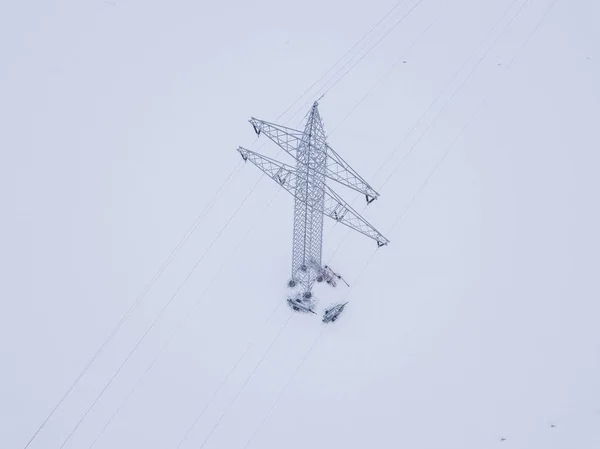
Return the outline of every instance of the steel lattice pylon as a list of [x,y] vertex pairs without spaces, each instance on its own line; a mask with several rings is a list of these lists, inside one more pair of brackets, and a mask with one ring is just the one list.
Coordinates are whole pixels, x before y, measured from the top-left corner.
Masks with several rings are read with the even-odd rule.
[[324,127],[318,109],[318,103],[315,101],[307,117],[305,128],[301,131],[253,118],[249,120],[258,136],[264,134],[295,159],[296,168],[241,147],[237,148],[244,160],[251,162],[295,197],[292,268],[290,286],[302,285],[304,298],[310,298],[314,282],[323,279],[322,254],[323,232],[323,215],[327,216],[375,240],[380,247],[390,242],[326,184],[327,178],[364,194],[369,204],[380,195],[344,161],[327,143]]

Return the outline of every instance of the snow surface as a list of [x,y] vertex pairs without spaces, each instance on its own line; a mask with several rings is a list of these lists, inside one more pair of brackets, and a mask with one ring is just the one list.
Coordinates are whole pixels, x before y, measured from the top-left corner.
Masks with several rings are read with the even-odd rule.
[[[0,304],[0,448],[22,448],[173,250],[233,170],[237,170],[199,226],[99,358],[29,447],[58,449],[168,301],[168,307],[64,446],[70,448],[95,448],[176,448],[198,417],[181,448],[267,448],[382,447],[479,449],[494,448],[600,448],[599,204],[600,4],[594,0],[530,0],[469,77],[473,68],[524,0],[425,0],[319,102],[331,143],[382,195],[364,215],[392,241],[387,248],[326,222],[324,259],[352,285],[314,289],[321,308],[340,300],[351,301],[338,321],[325,327],[317,316],[292,314],[284,301],[291,260],[292,199],[270,180],[261,176],[250,163],[240,168],[236,146],[242,145],[275,157],[277,148],[256,138],[247,120],[251,116],[273,121],[393,6],[394,0],[368,2],[259,0],[227,2],[134,0],[90,1],[35,1],[0,4],[0,201],[2,205]],[[325,78],[279,121],[297,127]],[[475,55],[449,87],[449,81],[476,49]],[[407,12],[417,0],[405,0],[396,12]],[[514,2],[496,32],[489,29]],[[353,110],[355,104],[387,73],[382,82]],[[417,122],[437,97],[439,101]]]

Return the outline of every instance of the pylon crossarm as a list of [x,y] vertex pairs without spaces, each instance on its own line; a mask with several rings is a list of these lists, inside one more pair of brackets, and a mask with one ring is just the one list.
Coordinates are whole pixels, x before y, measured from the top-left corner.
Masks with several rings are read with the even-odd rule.
[[303,135],[302,131],[297,130],[265,121],[254,118],[251,118],[249,121],[252,125],[257,135],[264,134],[277,145],[293,157],[296,158],[296,150],[300,142]]
[[368,203],[378,198],[379,194],[338,154],[327,144],[327,153],[328,157],[327,164],[327,171],[326,176],[352,189],[362,193],[366,196]]
[[239,146],[238,151],[244,160],[249,161],[259,168],[264,173],[283,187],[294,196],[295,194],[296,185],[298,180],[298,176],[295,168],[286,164],[280,162]]
[[376,241],[380,247],[388,244],[389,240],[385,237],[336,193],[328,186],[325,186],[325,195],[324,214],[346,226]]
[[[379,197],[379,193],[374,190],[363,178],[328,145],[324,139],[318,138],[325,148],[326,145],[328,155],[326,173],[321,173],[330,179],[365,195],[368,203]],[[301,131],[254,118],[251,118],[250,122],[258,135],[263,134],[294,158],[299,163],[303,164],[305,163],[297,159],[297,149],[300,144],[304,133]]]
[[340,223],[376,241],[379,246],[387,245],[390,241],[378,231],[346,202],[329,187],[323,184],[316,186],[311,183],[311,188],[317,188],[324,189],[324,198],[323,207],[319,201],[307,201],[303,198],[298,197],[296,189],[299,178],[298,172],[293,167],[239,146],[238,150],[244,159],[252,163],[280,185],[293,196],[299,199],[311,208],[319,211]]

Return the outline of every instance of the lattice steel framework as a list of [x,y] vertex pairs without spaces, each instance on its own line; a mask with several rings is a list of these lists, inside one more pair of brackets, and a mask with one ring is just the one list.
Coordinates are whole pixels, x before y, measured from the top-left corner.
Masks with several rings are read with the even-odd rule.
[[317,102],[315,101],[307,117],[305,128],[301,131],[253,118],[249,121],[259,137],[263,133],[296,160],[296,168],[239,146],[238,151],[245,161],[251,162],[295,197],[292,268],[290,286],[301,285],[304,291],[305,298],[310,297],[313,284],[323,275],[322,258],[323,214],[375,240],[379,246],[387,245],[389,241],[325,183],[327,178],[364,194],[368,205],[380,195],[328,145]]

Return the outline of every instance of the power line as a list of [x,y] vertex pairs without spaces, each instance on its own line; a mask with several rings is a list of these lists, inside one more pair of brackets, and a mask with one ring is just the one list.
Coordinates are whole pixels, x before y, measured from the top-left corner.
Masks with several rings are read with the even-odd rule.
[[294,378],[308,356],[310,354],[320,338],[325,328],[323,327],[319,332],[316,339],[313,342],[309,348],[308,352],[302,358],[300,363],[292,374],[288,381],[278,395],[267,413],[248,441],[244,447],[246,449],[250,444],[253,439],[258,433],[260,429],[268,419],[271,415],[276,406],[277,403],[291,382]]
[[352,65],[334,84],[327,89],[323,95],[325,95],[331,91],[340,81],[344,79],[347,74],[351,71],[376,47],[409,15],[419,6],[420,6],[423,1],[424,0],[420,0],[412,6],[394,25],[391,29],[386,32],[375,44],[374,46],[370,48],[368,52],[361,56],[361,58]]
[[[266,206],[262,212],[249,228],[245,235],[236,246],[233,251],[222,264],[219,270],[214,276],[198,298],[192,306],[187,312],[185,317],[176,325],[175,330],[163,345],[143,374],[125,397],[106,423],[100,432],[89,447],[93,447],[100,438],[128,400],[144,379],[151,371],[162,354],[190,317],[193,311],[217,279],[223,272],[228,262],[237,252],[275,199],[277,195],[274,195]],[[229,377],[250,347],[248,347],[244,352],[227,377]],[[269,318],[258,332],[266,326],[280,305],[278,305],[271,314]]]
[[[215,425],[208,436],[204,442],[203,447],[219,425],[225,415],[229,409],[233,404],[241,392],[243,388],[252,376],[268,352],[269,350],[268,348],[267,350],[255,368],[250,375],[246,380],[246,381],[232,402]],[[178,447],[180,447],[193,429],[203,414],[204,410],[195,421],[192,427],[188,431],[185,435],[183,439],[180,443]],[[363,269],[363,270],[357,279],[358,280],[372,259],[372,255],[368,262]],[[276,337],[269,348],[273,345],[274,341],[279,337]]]
[[[203,411],[195,421],[191,428],[187,431],[184,437],[179,444],[178,448],[181,446],[193,429],[198,422],[201,417],[204,413],[206,409],[206,406]],[[237,398],[237,394],[236,397],[225,412],[223,414],[217,423],[213,428],[207,438],[204,442],[202,446],[204,446],[212,434],[216,429],[227,411],[233,404]],[[398,21],[396,23],[392,29],[396,27],[402,20],[420,4],[424,0],[420,0],[417,4]],[[372,47],[369,49],[369,53],[376,46],[389,34],[390,30]],[[246,380],[245,385],[263,360],[262,357],[255,369]],[[349,73],[352,68],[357,65],[356,64],[349,70],[347,70],[344,76]],[[241,391],[241,388],[238,392],[238,396]],[[276,341],[274,340],[271,345]],[[365,54],[363,57],[367,55]]]
[[[381,189],[383,189],[387,183],[406,158],[411,154],[414,149],[435,123],[442,113],[448,106],[457,93],[464,87],[466,83],[475,72],[481,63],[489,54],[499,40],[510,27],[523,10],[530,0],[525,0],[518,9],[516,13],[494,40],[490,46],[486,51],[479,59],[475,65],[470,71],[467,76],[458,87],[445,102],[443,107],[439,110],[432,121],[427,127],[423,133],[412,146],[399,163],[382,184]],[[510,5],[509,10],[513,6],[514,2]],[[458,73],[463,69],[461,68]]]
[[211,243],[178,287],[174,293],[150,325],[143,334],[118,368],[109,379],[106,384],[71,431],[63,442],[60,447],[62,449],[72,436],[96,404],[118,375],[134,353],[157,323],[175,298],[185,283],[191,276],[214,244],[222,234],[248,199],[260,181],[260,178],[247,194],[242,202],[238,207],[235,212],[227,221],[224,226],[218,233]]
[[[435,174],[451,150],[462,136],[470,124],[468,121],[463,127],[459,133],[451,143],[440,159],[433,168],[425,180],[412,198],[399,218],[394,224],[390,230],[392,232],[421,193]],[[252,440],[273,410],[277,402],[302,366],[317,344],[323,333],[322,329],[306,354],[276,399],[266,416],[245,446],[244,449],[248,447]],[[507,70],[516,58],[518,53],[525,47],[533,35],[538,29],[556,2],[558,0],[552,0],[552,2],[532,32],[525,41],[515,55],[506,70]],[[370,257],[357,277],[352,285],[354,285],[359,281],[372,261],[377,250],[374,250]],[[221,421],[225,413],[224,413],[207,438],[201,447],[203,447]],[[473,112],[471,118],[472,119],[487,99],[487,96]],[[515,16],[515,19],[522,10],[524,5],[529,0],[526,0]],[[352,290],[351,286],[345,295],[344,300],[347,298]],[[505,29],[507,29],[513,21],[514,17],[509,23]],[[236,397],[240,394],[241,389]],[[251,375],[254,374],[255,369]]]
[[[394,229],[403,218],[410,207],[418,196],[424,189],[441,165],[455,144],[465,132],[473,119],[489,98],[489,93],[475,109],[471,115],[468,122],[464,126],[448,148],[443,154],[431,171],[423,183],[419,188],[416,194],[412,197],[404,211],[400,215],[392,227],[390,231]],[[505,69],[505,73],[508,71],[516,59],[519,53],[524,49],[546,18],[558,0],[552,0],[550,4],[534,28],[530,33],[519,49],[515,53],[513,57]]]
[[[332,90],[338,83],[342,80],[373,50],[397,27],[400,23],[418,7],[424,0],[419,0],[416,4],[397,21],[394,24],[391,29],[384,33],[384,35],[370,48],[362,56],[343,73],[341,77],[334,82],[334,84],[327,89],[320,95],[320,99]],[[342,66],[326,83],[325,86],[341,72],[344,68],[351,60]],[[306,107],[311,100],[312,99],[308,99],[301,107],[302,108]],[[315,96],[319,95],[323,91],[320,88]],[[365,46],[363,49],[367,47]]]
[[[293,317],[295,313],[291,312],[288,318],[259,360],[251,372],[237,392],[233,399],[224,411],[207,436],[203,442],[199,449],[202,449],[206,444],[219,426],[226,414],[234,404],[245,387],[249,381],[253,376],[281,334]],[[178,447],[184,442],[182,441]]]
[[[392,152],[380,166],[373,176],[376,177],[394,156],[404,143],[446,91],[452,84],[466,66],[471,59],[476,55],[480,48],[494,32],[518,0],[513,0],[505,10],[498,20],[494,23],[491,29],[477,45],[474,50],[436,97]],[[440,116],[443,111],[449,104],[456,95],[464,86],[471,75],[484,58],[478,61],[466,78],[454,92],[447,101],[444,106],[434,117],[432,121],[410,149],[392,171],[379,190],[383,190],[390,179],[416,147],[421,140],[427,133]],[[332,259],[348,236],[348,230],[330,257]],[[497,44],[497,38],[488,49],[486,55]],[[511,20],[505,27],[499,37],[506,31],[512,22]],[[357,195],[351,204],[353,204],[361,197]],[[362,210],[363,214],[368,205],[364,205]],[[513,18],[513,21],[522,9],[521,8]],[[530,0],[525,0],[523,5]]]
[[498,27],[506,15],[518,0],[512,0],[508,7],[504,11],[500,18],[495,22],[490,30],[478,44],[469,56],[455,73],[448,83],[447,82],[440,92],[427,108],[392,152],[388,156],[373,175],[373,177],[377,177],[381,171],[395,155],[407,139],[440,99],[445,92],[451,85],[459,75],[460,73],[468,63],[476,54],[479,49],[489,37],[493,34],[494,30]]
[[[276,398],[270,409],[267,413],[264,418],[243,448],[246,449],[273,411],[278,401],[292,381],[316,346],[324,332],[324,326],[318,333],[316,338],[305,355],[303,357],[300,363],[290,377]],[[375,249],[352,284],[352,286],[348,289],[341,302],[345,302],[351,292],[353,287],[362,276],[373,259],[378,249]]]
[[[184,437],[180,442],[178,447],[180,447],[191,432],[199,420],[206,410],[206,407],[205,407],[190,429],[186,433]],[[216,429],[227,411],[233,404],[234,400],[223,414],[215,426],[211,431],[211,432],[203,444],[204,446],[212,434]],[[258,367],[264,358],[263,356],[254,370],[249,377],[251,377]],[[248,377],[244,385],[246,384],[249,379]],[[238,396],[241,391],[241,388],[238,392]],[[230,372],[227,377],[232,373]],[[273,340],[271,347],[274,342]],[[266,357],[266,352],[265,355]],[[243,385],[242,388],[243,390]],[[237,399],[237,394],[236,397]]]
[[[446,105],[449,103],[454,96],[464,85],[474,71],[482,60],[486,57],[490,50],[494,47],[498,40],[503,34],[510,26],[522,10],[524,6],[529,0],[526,0],[506,26],[502,32],[499,36],[492,44],[488,50],[484,55],[478,62],[476,66],[472,69],[467,78],[462,83],[457,91],[455,91]],[[410,207],[416,198],[420,193],[427,183],[431,178],[443,160],[443,158],[436,166],[434,170],[428,177],[425,183],[419,190],[406,208]],[[374,251],[367,263],[363,268],[363,269],[357,278],[355,282],[358,281],[366,269],[366,268],[370,263],[373,257],[374,257],[375,251]],[[502,16],[499,22],[501,21],[505,14],[509,11],[516,1],[516,0],[509,6]],[[451,144],[453,145],[461,134],[462,136],[462,131],[461,132],[454,142]],[[431,126],[426,129],[425,134],[429,130]],[[492,32],[495,29],[496,25],[492,28]],[[352,286],[346,296],[350,293]],[[466,61],[468,62],[471,58]],[[463,130],[466,129],[466,126]],[[462,70],[462,68],[458,71]],[[439,114],[435,117],[439,116]],[[398,168],[397,166],[395,170]],[[487,40],[487,35],[486,38]],[[338,247],[339,249],[339,244]]]
[[[388,35],[386,34],[390,34],[388,33],[392,30],[388,31],[389,32],[385,34],[387,35],[384,35],[384,37]],[[381,41],[383,38],[379,40],[378,43],[381,42]],[[413,7],[413,9],[417,6],[420,2],[418,4]],[[363,55],[363,59],[364,57],[366,55]],[[338,81],[339,83],[339,79],[336,83],[336,85]],[[407,16],[405,14],[405,16],[403,18]],[[398,23],[400,22],[396,23],[396,26]],[[372,50],[374,47],[371,48],[371,49]],[[347,74],[349,71],[346,72],[346,73]],[[361,60],[357,61],[360,62],[360,61]],[[421,1],[422,1],[423,0],[421,0]],[[411,9],[411,11],[412,11],[412,10]],[[376,44],[377,46],[377,43]],[[370,51],[370,50],[369,49],[369,51]],[[362,58],[361,59],[362,61]],[[356,65],[356,64],[355,63],[355,65]],[[354,66],[353,65],[353,67],[354,67]],[[344,74],[344,76],[345,76],[345,75]],[[334,83],[334,85],[335,85],[335,84]],[[332,85],[332,87],[333,87],[333,86]],[[331,89],[331,88],[330,87],[330,89]],[[240,207],[241,207],[241,206],[240,205]],[[213,242],[214,244],[214,241]],[[40,428],[40,430],[41,430],[41,429]],[[34,435],[34,437],[35,437],[35,436]]]
[[234,168],[226,179],[218,189],[213,199],[195,220],[191,226],[150,281],[138,296],[134,302],[120,319],[109,335],[97,350],[82,370],[50,412],[32,436],[24,447],[24,449],[28,448],[55,413],[82,379],[115,336],[160,277],[181,249],[214,206],[218,197],[234,175],[239,172],[243,163],[239,162]]
[[[444,161],[449,153],[456,143],[464,133],[479,110],[490,96],[488,95],[473,112],[469,121],[465,124],[461,130],[438,161],[408,204],[390,230],[392,232],[404,216],[408,210],[430,181]],[[276,406],[279,400],[282,396],[307,359],[322,336],[323,331],[321,331],[314,342],[311,346],[290,378],[278,395],[267,413],[244,447],[244,449],[247,449]],[[529,42],[546,18],[558,0],[552,0],[550,4],[532,31],[521,46],[517,51],[505,69],[505,73],[509,70],[519,54]],[[358,281],[363,274],[370,263],[375,253],[374,251],[369,260],[354,282],[354,284]]]
[[[436,17],[424,30],[417,38],[413,40],[403,53],[398,57],[390,67],[355,104],[350,110],[332,130],[329,134],[330,137],[355,111],[376,89],[400,62],[403,61],[405,56],[411,51],[418,41],[420,41],[438,21],[442,15],[441,11]],[[443,11],[444,11],[449,7],[450,3],[447,3]]]
[[[345,58],[370,34],[386,19],[406,0],[400,0],[371,27],[343,56],[339,59],[320,77],[308,88],[287,108],[276,118],[276,121],[280,120],[286,113],[314,87]],[[299,110],[303,110],[303,107],[300,107]]]
[[[150,289],[170,264],[172,260],[194,232],[216,203],[224,188],[231,180],[233,176],[239,173],[238,169],[241,164],[240,162],[229,175],[226,180],[218,190],[210,204],[196,220],[190,229],[172,252],[140,296],[132,306],[121,319],[116,327],[60,400],[31,438],[24,448],[25,449],[31,444],[49,420],[70,394],[80,380],[86,373],[106,347]],[[349,54],[384,20],[396,9],[397,9],[404,0],[401,0],[378,21],[346,54],[312,85],[280,115],[281,118],[296,102],[316,85],[321,80],[342,60]],[[80,421],[69,435],[61,447],[68,441],[92,408],[115,378],[112,377]],[[135,351],[157,320],[155,321],[142,337],[129,356]],[[189,277],[199,263],[197,264],[177,290],[178,291]],[[127,357],[115,374],[117,375],[128,359]],[[236,211],[229,221],[233,219],[243,204],[242,202]],[[160,317],[173,298],[169,302],[161,312],[158,318]],[[381,40],[381,39],[368,51],[370,52]],[[258,181],[249,193],[253,193]],[[210,245],[214,244],[218,237]],[[350,71],[346,71],[345,76]],[[296,112],[290,119],[298,113]],[[244,203],[247,199],[248,195],[244,200]],[[399,21],[393,27],[397,26]]]
[[256,334],[253,340],[247,346],[235,363],[227,375],[222,381],[214,392],[209,401],[205,405],[203,409],[197,417],[176,448],[179,449],[200,420],[204,415],[219,393],[250,349],[254,345],[255,341],[259,334],[267,325],[280,307],[282,303],[278,302],[277,306],[273,310],[268,319]]

